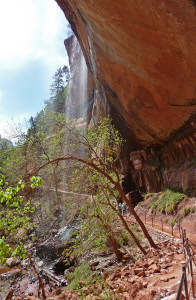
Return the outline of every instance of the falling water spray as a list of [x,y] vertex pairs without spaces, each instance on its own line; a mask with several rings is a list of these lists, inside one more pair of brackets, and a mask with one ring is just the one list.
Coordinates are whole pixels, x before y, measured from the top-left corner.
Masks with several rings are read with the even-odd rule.
[[[86,122],[88,102],[87,84],[88,80],[88,70],[86,64],[80,45],[75,36],[73,36],[72,41],[71,53],[70,60],[70,71],[71,75],[69,83],[69,87],[68,98],[67,96],[65,115],[66,113],[66,120],[73,121],[75,125],[81,127],[86,126]],[[65,193],[65,197],[70,200],[70,194],[68,193],[66,194],[69,190],[69,174],[70,170],[66,162],[64,162],[64,166],[66,171],[64,175],[64,179],[62,183],[62,189]],[[67,233],[67,227],[65,226],[66,220],[65,222],[67,211],[66,207],[62,207],[61,212],[60,221],[61,235],[64,237]],[[64,153],[65,156],[73,150],[65,142]],[[77,152],[78,155],[85,155],[85,149],[82,147],[78,147]]]
[[80,45],[75,36],[73,38],[71,55],[70,59],[70,63],[71,77],[69,85],[69,90],[68,97],[66,105],[66,116],[68,120],[81,118],[85,119],[87,114],[87,103],[88,97],[87,92],[88,70],[86,64]]

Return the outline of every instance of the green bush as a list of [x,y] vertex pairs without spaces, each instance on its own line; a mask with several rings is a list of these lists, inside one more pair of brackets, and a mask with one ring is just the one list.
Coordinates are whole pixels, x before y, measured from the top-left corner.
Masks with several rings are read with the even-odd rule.
[[153,193],[147,193],[146,195],[145,193],[144,199],[145,201],[152,196],[153,196]]
[[[119,292],[115,292],[111,291],[109,285],[104,281],[102,277],[95,273],[96,272],[93,273],[87,263],[85,263],[75,268],[74,272],[67,274],[67,280],[69,284],[67,287],[67,290],[73,289],[78,290],[78,295],[81,300],[85,300],[87,296],[88,295],[92,293],[99,298],[100,292],[97,288],[98,285],[101,289],[102,294],[102,299],[105,300],[114,300],[112,299],[120,300]],[[89,286],[88,290],[84,290],[81,288]],[[94,286],[95,282],[96,280],[96,286],[95,284]],[[118,286],[116,286],[117,290]]]
[[179,217],[175,217],[171,222],[171,226],[174,226],[175,224],[180,222],[182,218],[181,216],[177,216]]
[[67,276],[67,280],[69,284],[67,287],[68,291],[70,289],[77,289],[77,290],[82,288],[84,283],[87,285],[91,284],[93,280],[92,276],[92,272],[90,268],[87,263],[84,263],[77,267],[76,267],[72,273],[68,273]]
[[195,211],[193,207],[183,207],[182,211],[182,215],[185,217],[186,216],[190,213],[194,213],[194,211]]
[[175,192],[169,189],[167,189],[167,190],[160,194],[155,198],[153,200],[149,205],[149,208],[151,208],[152,212],[156,213],[156,211],[158,211],[162,213],[171,214],[175,213],[177,209],[178,204],[183,200],[184,196],[184,194],[177,192]]
[[[135,242],[134,241],[127,231],[125,230],[124,229],[118,237],[118,241],[119,240],[121,244],[126,245],[133,246],[131,247],[135,246]],[[137,223],[131,226],[132,233],[133,232],[137,238],[139,242],[141,242],[143,238],[143,234],[140,231],[138,227],[138,224]]]

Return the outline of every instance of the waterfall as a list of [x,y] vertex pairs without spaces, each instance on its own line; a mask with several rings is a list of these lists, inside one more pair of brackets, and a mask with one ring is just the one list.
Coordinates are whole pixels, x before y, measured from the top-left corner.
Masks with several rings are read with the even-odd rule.
[[88,70],[86,64],[80,45],[75,36],[73,38],[71,54],[70,60],[70,64],[71,78],[69,84],[69,88],[68,97],[66,105],[66,115],[67,119],[71,120],[72,119],[85,118],[87,114],[87,99],[88,97],[87,92]]
[[[70,61],[70,71],[71,75],[69,83],[69,87],[68,96],[66,102],[66,108],[65,110],[66,118],[70,121],[74,120],[74,123],[86,127],[86,122],[88,103],[88,94],[87,90],[88,74],[88,70],[86,64],[80,45],[77,40],[77,39],[74,35],[72,39],[71,55],[69,59]],[[66,220],[67,211],[66,204],[61,207],[61,213],[59,221],[60,225],[60,235],[66,236],[67,233]],[[69,179],[68,179],[70,170],[67,169],[64,175],[64,179],[62,183],[62,191],[69,191],[68,183]],[[81,147],[76,150],[79,155],[85,155],[85,150]],[[65,204],[67,200],[70,201],[71,197],[69,193],[67,195],[66,192],[63,196]],[[71,149],[69,145],[65,145],[64,150],[64,154],[67,155]],[[64,162],[65,169],[69,162]],[[74,119],[77,119],[76,123]]]

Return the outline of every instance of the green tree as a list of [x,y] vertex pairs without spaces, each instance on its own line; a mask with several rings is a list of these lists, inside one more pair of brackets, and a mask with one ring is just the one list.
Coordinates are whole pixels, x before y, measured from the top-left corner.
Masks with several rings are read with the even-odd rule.
[[[62,131],[65,121],[65,109],[64,107],[68,91],[69,70],[67,66],[58,69],[55,73],[53,82],[51,86],[51,97],[47,102],[43,110],[38,113],[36,117],[31,117],[29,120],[29,127],[26,134],[22,129],[20,125],[17,124],[13,121],[10,125],[10,130],[11,138],[16,140],[14,147],[4,147],[0,148],[0,172],[5,175],[6,179],[13,185],[21,178],[25,181],[29,180],[31,176],[35,175],[36,170],[42,162],[45,155],[53,155],[52,153],[56,152],[59,156],[63,154],[59,152],[62,151],[63,140]],[[57,168],[55,172],[49,167],[50,171],[57,174]]]
[[[22,259],[26,258],[26,251],[23,246],[28,237],[27,234],[28,230],[33,228],[34,226],[31,220],[32,215],[35,211],[36,207],[31,204],[30,201],[25,201],[25,199],[22,195],[22,191],[26,185],[23,181],[19,181],[17,185],[14,187],[9,186],[8,182],[5,181],[5,177],[2,175],[0,175],[0,234],[1,232],[0,241],[0,258],[1,262],[5,262],[6,257],[11,256],[15,257],[18,256],[22,258]],[[29,183],[32,189],[37,186],[41,186],[42,179],[38,177],[32,177]],[[6,240],[14,244],[14,247],[9,246]],[[23,234],[21,235],[18,233],[22,230]]]
[[[25,201],[25,200],[21,193],[25,186],[25,184],[23,181],[19,181],[17,185],[14,187],[9,186],[8,182],[5,182],[5,177],[2,175],[0,175],[0,262],[5,263],[7,257],[13,257],[15,260],[17,256],[18,258],[24,259],[28,257],[38,277],[39,285],[39,291],[38,293],[40,297],[40,289],[42,292],[42,296],[44,300],[46,297],[44,288],[44,284],[35,266],[33,261],[25,248],[25,244],[28,239],[28,230],[33,228],[35,226],[32,222],[32,215],[35,211],[36,207],[31,204],[30,201]],[[32,177],[28,184],[33,188],[41,185],[43,180],[39,177]]]
[[[123,190],[121,184],[121,178],[115,167],[118,157],[119,150],[123,142],[117,130],[112,126],[110,118],[105,118],[94,128],[87,129],[76,121],[65,124],[64,134],[65,138],[65,147],[66,151],[62,157],[47,156],[46,161],[37,171],[41,170],[49,165],[59,166],[61,162],[66,163],[67,173],[71,191],[80,193],[95,194],[99,199],[103,199],[101,210],[105,205],[105,211],[107,211],[107,207],[109,207],[109,211],[115,212],[122,222],[126,229],[135,241],[137,245],[143,253],[146,253],[137,240],[129,227],[117,208],[117,200],[119,196],[128,207],[130,212],[135,218],[152,247],[156,247],[156,246],[143,223],[137,214]],[[96,216],[100,218],[100,213]]]
[[29,120],[29,130],[28,128],[27,136],[35,136],[37,132],[38,128],[37,130],[37,126],[35,118],[31,116]]
[[67,87],[67,83],[69,79],[69,70],[67,66],[63,66],[62,68],[58,68],[54,75],[53,79],[53,83],[51,85],[50,92],[51,96],[49,100],[45,101],[46,106],[47,104],[46,108],[50,109],[51,111],[61,113],[65,111],[65,103],[68,90]]

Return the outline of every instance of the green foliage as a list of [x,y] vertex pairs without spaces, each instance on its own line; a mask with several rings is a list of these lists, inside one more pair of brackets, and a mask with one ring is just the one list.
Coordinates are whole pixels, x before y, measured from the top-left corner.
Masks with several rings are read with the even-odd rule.
[[3,263],[7,262],[6,261],[6,257],[8,257],[12,255],[13,251],[13,249],[6,243],[4,235],[1,239],[0,237],[0,261]]
[[73,237],[75,237],[74,244],[65,250],[66,258],[66,263],[68,264],[83,255],[88,251],[102,251],[106,249],[107,239],[110,234],[110,229],[107,227],[114,222],[114,215],[113,211],[109,211],[107,207],[102,206],[99,202],[99,200],[97,197],[93,197],[90,201],[86,200],[86,205],[83,206],[80,211],[80,216],[79,220],[80,224],[79,228],[74,232]]
[[92,272],[90,268],[87,263],[84,263],[74,269],[74,272],[70,273],[69,273],[66,275],[68,283],[67,289],[81,289],[81,279],[82,277],[82,282],[86,284],[87,285],[91,284],[93,281],[94,280],[92,276]]
[[183,217],[184,217],[190,214],[190,213],[194,213],[195,211],[194,207],[183,207],[182,209],[182,213]]
[[[57,70],[54,77],[54,80],[51,86],[51,96],[42,111],[38,113],[36,117],[31,117],[29,121],[29,127],[27,134],[22,131],[19,126],[13,122],[10,126],[10,138],[17,138],[17,143],[12,147],[4,147],[0,148],[0,174],[5,175],[5,181],[9,182],[9,186],[17,186],[21,177],[24,182],[28,183],[25,188],[24,193],[27,199],[28,200],[37,201],[31,198],[36,195],[36,191],[32,191],[30,187],[30,178],[37,174],[39,167],[57,156],[62,156],[63,154],[65,143],[65,125],[66,121],[65,116],[65,107],[68,90],[67,79],[68,81],[68,69],[64,67]],[[43,171],[41,170],[39,174],[44,180],[45,184],[44,189],[58,188],[60,184],[64,179],[64,169],[48,165]],[[52,215],[52,209],[55,204],[54,202],[60,200],[56,193],[52,202],[45,197],[40,208],[42,221],[45,222],[48,215]],[[31,181],[33,189],[38,184],[39,187],[41,183],[39,178],[35,180],[34,177]],[[51,205],[47,205],[49,201]]]
[[53,80],[53,82],[50,89],[51,95],[51,97],[48,102],[47,100],[45,103],[47,104],[47,108],[51,111],[57,113],[63,113],[61,112],[65,111],[65,102],[67,93],[66,86],[67,81],[68,83],[69,77],[69,70],[67,66],[63,66],[62,68],[58,68],[54,75]]
[[[111,118],[105,118],[94,128],[86,129],[86,127],[79,127],[75,126],[74,122],[68,126],[72,126],[66,137],[66,142],[70,141],[68,145],[69,153],[75,153],[72,155],[79,157],[84,158],[85,163],[78,161],[72,163],[69,177],[67,181],[69,183],[68,187],[72,192],[87,195],[82,201],[70,201],[70,205],[73,211],[80,214],[80,221],[81,225],[77,233],[77,238],[74,245],[70,250],[66,250],[67,257],[67,261],[77,257],[81,254],[84,254],[86,250],[99,251],[103,251],[106,247],[111,236],[115,239],[118,244],[120,237],[115,228],[116,213],[118,212],[118,204],[119,192],[115,189],[108,176],[117,182],[120,181],[119,175],[115,170],[115,163],[119,150],[119,148],[123,141],[119,134],[111,123]],[[98,170],[92,166],[92,163],[100,169]],[[80,144],[80,149],[77,148]]]
[[5,176],[5,179],[8,180],[11,185],[12,185],[16,184],[20,177],[19,172],[19,170],[21,170],[23,163],[24,162],[22,158],[23,157],[23,153],[22,149],[20,145],[19,145],[15,147],[7,148],[5,147],[0,149],[0,173]]
[[[69,72],[68,67],[64,66],[58,69],[54,75],[53,82],[51,86],[51,96],[42,111],[38,113],[36,117],[31,117],[29,121],[29,128],[26,135],[16,123],[10,124],[10,138],[17,138],[17,142],[15,146],[11,147],[5,146],[0,148],[0,173],[4,175],[7,181],[12,185],[16,185],[19,179],[22,178],[25,182],[29,181],[31,176],[35,174],[38,167],[50,157],[54,157],[54,155],[62,154],[62,148],[64,140],[62,129],[64,128],[65,120],[65,107],[68,90],[68,86],[67,84],[69,77]],[[51,168],[48,168],[45,178],[51,173]]]
[[[31,221],[31,216],[35,211],[36,207],[30,204],[30,200],[26,202],[20,194],[25,187],[25,183],[23,181],[19,181],[15,187],[10,187],[6,181],[5,183],[5,177],[2,175],[0,175],[0,230],[1,234],[0,239],[0,262],[5,263],[7,257],[11,256],[15,258],[18,257],[25,259],[26,255],[26,251],[23,246],[27,237],[27,231],[35,226],[33,224]],[[34,177],[32,180],[32,185],[33,187],[41,185],[41,178]],[[10,240],[14,247],[10,247],[6,240]],[[22,232],[22,234],[18,234]]]
[[[67,279],[68,283],[67,290],[73,289],[78,291],[79,298],[85,300],[88,294],[93,294],[93,297],[97,297],[100,298],[100,288],[101,290],[101,299],[106,300],[114,300],[112,299],[120,300],[120,297],[118,292],[113,293],[110,288],[108,284],[103,280],[101,276],[94,272],[93,273],[87,263],[85,263],[75,268],[73,272],[67,274]],[[82,288],[85,287],[85,289]],[[117,285],[116,288],[117,290]]]
[[174,226],[176,222],[176,218],[174,218],[171,222],[171,226],[173,227]]
[[144,199],[145,201],[151,197],[152,195],[153,197],[153,193],[147,193],[146,195],[145,193]]
[[[79,120],[66,121],[63,109],[57,109],[56,102],[61,106],[61,101],[67,92],[67,87],[65,88],[62,81],[62,70],[58,70],[52,88],[51,86],[52,97],[47,101],[44,109],[34,118],[29,119],[30,127],[25,137],[13,150],[4,169],[6,176],[13,174],[12,170],[16,167],[15,180],[22,171],[24,181],[29,182],[32,175],[37,174],[38,170],[40,175],[44,178],[45,188],[48,182],[48,189],[52,188],[51,180],[53,180],[56,192],[56,198],[58,201],[58,189],[66,179],[67,184],[66,188],[73,192],[78,193],[92,194],[95,197],[87,197],[85,201],[80,203],[76,201],[70,205],[76,207],[76,212],[82,213],[82,219],[83,233],[79,235],[80,245],[76,245],[72,255],[77,255],[78,249],[84,248],[90,245],[91,249],[103,249],[107,242],[109,236],[116,236],[114,222],[116,212],[118,212],[118,203],[119,193],[114,187],[114,183],[120,184],[120,177],[118,173],[115,169],[115,165],[118,158],[123,141],[117,130],[114,127],[109,117],[102,119],[97,126],[87,129],[86,122]],[[31,181],[32,186],[41,184],[39,179],[32,178]],[[75,163],[74,163],[63,158],[71,159],[73,155]],[[41,165],[46,167],[43,169],[38,167]]]
[[175,224],[180,222],[182,218],[181,216],[177,216],[179,217],[174,217],[171,222],[171,226],[174,226]]
[[184,194],[180,193],[176,193],[171,190],[167,189],[167,190],[160,194],[157,194],[157,195],[152,201],[149,205],[149,208],[154,212],[158,211],[162,213],[171,214],[172,214],[176,211],[177,207],[181,200],[183,200],[184,196]]
[[[69,182],[69,189],[75,193],[86,194],[85,201],[75,202],[77,213],[81,213],[81,221],[85,228],[79,232],[79,237],[81,234],[81,241],[77,247],[71,252],[76,254],[76,256],[80,253],[84,253],[84,249],[101,250],[107,243],[113,250],[120,261],[121,255],[117,249],[120,244],[120,238],[119,233],[116,229],[115,222],[117,215],[129,234],[132,235],[130,229],[120,214],[118,204],[118,200],[123,194],[120,183],[120,177],[115,167],[118,158],[120,153],[119,148],[123,143],[122,139],[111,123],[111,118],[104,118],[96,127],[89,130],[81,126],[77,126],[71,127],[69,135],[70,141],[68,152],[65,159],[76,162],[70,166],[74,169],[71,171],[67,182]],[[78,149],[78,145],[82,145],[83,148]],[[135,236],[136,243],[138,242]],[[80,249],[83,245],[83,250]]]
[[[119,242],[120,241],[122,245],[126,245],[133,246],[135,242],[134,241],[130,235],[126,230],[122,230],[120,236],[118,238]],[[143,235],[139,232],[138,225],[139,224],[135,224],[130,227],[130,228],[137,238],[139,242],[140,241],[143,239]]]
[[31,176],[30,183],[31,181],[31,186],[32,188],[39,187],[41,186],[43,181],[42,178],[34,176],[32,178]]

